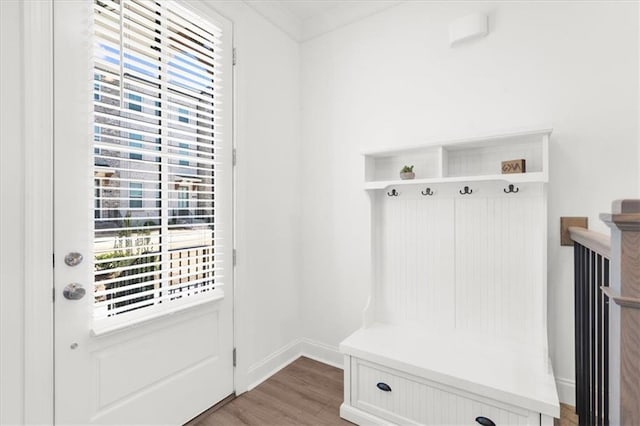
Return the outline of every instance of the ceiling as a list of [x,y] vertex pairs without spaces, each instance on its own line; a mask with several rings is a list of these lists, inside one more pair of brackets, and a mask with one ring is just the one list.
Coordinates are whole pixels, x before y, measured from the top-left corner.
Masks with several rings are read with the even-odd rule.
[[344,7],[350,3],[356,3],[352,1],[320,0],[277,0],[273,2],[280,4],[279,5],[286,9],[292,14],[302,21],[331,13],[332,9]]
[[401,0],[262,0],[244,0],[245,3],[297,41],[303,42],[343,26],[354,22],[401,2]]

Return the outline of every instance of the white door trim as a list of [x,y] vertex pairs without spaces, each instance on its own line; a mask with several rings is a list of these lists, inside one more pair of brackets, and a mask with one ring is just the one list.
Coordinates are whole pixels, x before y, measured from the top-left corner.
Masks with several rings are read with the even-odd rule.
[[24,418],[25,424],[53,424],[54,414],[53,301],[53,101],[53,0],[23,2],[23,50],[24,100],[22,113],[25,151],[23,171],[24,175],[24,257],[25,261],[24,280],[25,289],[24,308]]
[[[244,285],[243,276],[245,262],[242,254],[245,252],[245,239],[242,228],[238,227],[239,219],[239,210],[244,206],[238,196],[238,192],[240,175],[238,167],[242,167],[242,160],[240,160],[239,165],[234,166],[233,177],[233,232],[234,248],[239,251],[240,266],[234,265],[233,275],[234,295],[233,305],[234,345],[237,351],[236,366],[234,370],[234,389],[236,396],[249,390],[249,371],[248,358],[245,353],[250,337],[250,327],[245,320],[247,316],[244,312]],[[233,116],[233,147],[242,156],[242,137],[239,124],[241,119],[239,100],[240,96],[239,77],[242,65],[240,60],[233,68],[232,76]],[[217,6],[204,2],[184,1],[187,5],[196,10],[212,11],[226,19],[232,23],[232,44],[235,50],[241,48],[241,44],[234,19],[226,13],[224,5]]]

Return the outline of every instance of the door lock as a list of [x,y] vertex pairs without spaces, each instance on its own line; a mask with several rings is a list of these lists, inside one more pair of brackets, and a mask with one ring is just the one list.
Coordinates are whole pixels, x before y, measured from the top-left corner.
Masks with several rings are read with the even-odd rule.
[[83,258],[82,254],[81,254],[77,252],[70,252],[65,256],[64,261],[66,265],[71,266],[71,267],[76,266],[82,262]]
[[71,283],[66,286],[63,290],[63,295],[66,299],[71,300],[78,300],[83,298],[86,292],[82,285],[77,283]]

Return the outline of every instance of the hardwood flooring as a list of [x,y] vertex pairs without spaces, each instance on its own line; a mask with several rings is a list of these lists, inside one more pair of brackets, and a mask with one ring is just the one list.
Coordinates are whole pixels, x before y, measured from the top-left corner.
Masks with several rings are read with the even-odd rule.
[[578,417],[575,411],[575,407],[564,404],[561,403],[561,415],[560,419],[555,419],[554,424],[557,426],[578,426]]
[[250,425],[273,426],[306,425],[311,426],[352,425],[339,417],[339,407],[343,399],[343,371],[308,358],[301,357],[252,390],[243,394],[217,409],[208,411],[189,422],[187,426],[229,426]]
[[[341,370],[307,358],[301,357],[252,390],[243,394],[227,403],[212,408],[189,422],[186,426],[238,426],[245,425],[276,426],[318,426],[353,425],[339,417],[339,407],[343,399],[343,374]],[[555,422],[556,426],[577,426],[577,418],[573,412],[573,407],[562,404],[561,419]]]

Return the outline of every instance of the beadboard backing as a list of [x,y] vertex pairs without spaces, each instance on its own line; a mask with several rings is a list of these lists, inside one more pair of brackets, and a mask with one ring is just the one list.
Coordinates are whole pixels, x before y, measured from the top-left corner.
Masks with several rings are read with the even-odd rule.
[[441,175],[440,162],[441,164],[441,151],[437,148],[431,148],[426,150],[408,155],[391,156],[381,157],[374,157],[370,160],[374,163],[371,168],[374,173],[372,180],[383,180],[393,178],[398,178],[400,170],[405,166],[414,166],[414,170],[418,179],[425,178],[435,178]]
[[460,195],[461,184],[441,184],[431,187],[434,196],[422,196],[420,186],[404,186],[396,198],[382,194],[374,198],[375,262],[374,299],[376,319],[390,324],[412,326],[422,329],[457,330],[520,342],[535,343],[546,350],[546,239],[546,195],[542,184],[533,183],[517,185],[519,192],[507,195],[503,190],[507,185],[500,182],[482,182],[471,185],[472,195]]
[[466,176],[489,175],[501,174],[501,162],[507,160],[526,159],[526,172],[543,172],[543,166],[542,145],[537,141],[530,141],[499,146],[487,146],[463,149],[455,149],[449,148],[444,150],[444,175],[450,177]]

